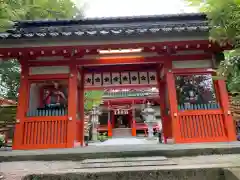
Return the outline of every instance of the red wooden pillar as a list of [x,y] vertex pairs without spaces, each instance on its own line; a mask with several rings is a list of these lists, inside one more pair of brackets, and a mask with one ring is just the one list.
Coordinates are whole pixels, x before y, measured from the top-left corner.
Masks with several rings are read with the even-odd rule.
[[172,129],[172,136],[174,140],[175,143],[178,143],[180,139],[180,129],[178,121],[178,113],[177,98],[176,94],[175,79],[174,75],[171,70],[171,67],[169,66],[167,67],[170,67],[166,73],[166,84],[168,93],[169,111],[169,115],[171,119]]
[[165,90],[166,92],[165,82],[161,80],[161,65],[158,65],[157,73],[157,77],[159,93],[160,101],[159,100],[161,116],[162,124],[162,130],[164,138],[164,143],[167,143],[167,138],[168,138],[170,133],[168,131],[169,128],[167,123],[170,123],[168,122],[167,122],[167,118],[165,118],[166,107],[167,109],[165,99],[166,94]]
[[113,124],[112,113],[110,109],[108,109],[109,113],[108,111],[108,137],[112,137],[112,130]]
[[76,127],[75,129],[76,124],[77,106],[77,77],[78,73],[77,72],[77,68],[75,63],[74,63],[70,65],[69,84],[68,89],[69,87],[68,94],[68,119],[67,138],[67,148],[71,148],[74,147],[74,142],[76,138]]
[[28,76],[29,74],[29,68],[27,64],[27,63],[20,61],[21,65],[21,71],[20,84],[18,100],[18,104],[16,116],[16,122],[14,136],[13,145],[12,147],[14,150],[21,149],[23,138],[24,119],[26,115],[28,101],[27,97],[30,97],[28,96],[29,90]]
[[128,110],[128,124],[131,126],[129,126],[131,129],[133,124],[132,119],[132,111],[130,110]]
[[115,115],[113,110],[110,110],[110,121],[112,125],[112,128],[115,128],[116,123],[115,120]]
[[80,129],[79,133],[79,137],[81,145],[82,147],[84,144],[84,123],[85,119],[84,110],[84,78],[85,80],[84,75],[84,73],[83,68],[80,68],[80,79],[79,96],[79,108],[80,118],[79,129]]
[[227,136],[229,141],[236,141],[236,131],[235,124],[232,117],[230,110],[229,104],[228,93],[226,87],[225,81],[223,80],[218,80],[217,83],[218,87],[218,91],[221,105],[224,115],[224,123]]
[[136,128],[136,122],[135,115],[134,102],[132,104],[132,113],[130,114],[132,114],[131,118],[132,116],[132,136],[136,136],[137,135]]

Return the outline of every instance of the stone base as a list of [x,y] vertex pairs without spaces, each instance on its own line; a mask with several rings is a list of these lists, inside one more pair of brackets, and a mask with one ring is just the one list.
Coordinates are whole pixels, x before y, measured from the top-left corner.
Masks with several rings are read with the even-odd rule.
[[[132,171],[118,172],[114,172],[108,171],[110,172],[88,173],[71,173],[71,172],[64,174],[54,174],[30,175],[23,178],[23,180],[38,179],[38,180],[47,179],[57,180],[61,179],[76,180],[147,180],[166,180],[170,179],[175,180],[223,180],[229,180],[225,175],[223,170],[219,168],[201,169],[193,169],[171,170],[159,170],[141,171],[141,168],[137,168],[140,170]],[[236,177],[235,178],[231,180],[238,180]]]

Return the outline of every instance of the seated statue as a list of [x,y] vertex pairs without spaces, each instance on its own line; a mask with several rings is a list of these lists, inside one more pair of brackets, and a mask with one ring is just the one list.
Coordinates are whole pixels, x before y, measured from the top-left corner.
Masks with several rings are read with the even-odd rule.
[[54,88],[51,90],[46,90],[45,93],[44,103],[46,108],[58,108],[65,107],[67,99],[65,96],[65,95],[59,88],[59,87],[58,83],[54,83]]

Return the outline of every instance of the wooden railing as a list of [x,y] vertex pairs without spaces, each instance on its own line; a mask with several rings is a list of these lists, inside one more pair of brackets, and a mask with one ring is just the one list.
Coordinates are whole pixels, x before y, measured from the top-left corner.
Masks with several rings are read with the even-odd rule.
[[22,144],[23,148],[20,149],[31,149],[52,148],[62,148],[66,147],[67,139],[67,132],[68,122],[67,117],[59,117],[59,119],[54,118],[53,120],[44,118],[44,120],[40,119],[33,119],[29,118],[24,121],[23,126],[23,137]]
[[180,134],[180,141],[183,143],[200,142],[223,141],[227,141],[227,138],[225,130],[224,121],[224,116],[222,110],[202,110],[192,111],[188,111],[179,112],[178,115],[178,122]]
[[210,103],[206,104],[190,104],[188,105],[184,104],[180,104],[178,107],[178,109],[182,111],[185,110],[205,110],[218,109],[220,108],[219,104],[215,103]]
[[29,117],[40,116],[64,116],[68,114],[67,109],[63,108],[59,109],[51,109],[39,108],[36,110],[31,110],[27,112],[27,116]]

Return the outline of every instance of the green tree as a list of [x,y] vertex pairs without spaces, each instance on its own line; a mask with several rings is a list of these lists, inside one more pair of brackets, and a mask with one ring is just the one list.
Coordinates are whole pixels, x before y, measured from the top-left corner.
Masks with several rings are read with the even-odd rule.
[[99,106],[102,102],[102,97],[104,93],[104,91],[96,90],[91,90],[89,91],[85,91],[84,108],[86,111],[90,111],[92,109],[93,105]]
[[209,24],[211,29],[210,32],[210,38],[209,36],[210,41],[216,42],[222,45],[230,44],[233,46],[233,50],[225,52],[225,60],[221,62],[218,71],[218,75],[223,76],[227,78],[227,83],[228,89],[232,92],[240,92],[240,51],[240,21],[240,0],[204,0],[206,1],[200,0],[185,0],[192,6],[198,7],[200,11],[205,12],[209,20]]
[[[4,31],[9,28],[14,24],[14,21],[23,20],[53,19],[64,19],[81,18],[83,15],[83,11],[87,4],[82,4],[82,6],[79,10],[71,0],[6,0],[2,1],[0,0],[0,31]],[[20,84],[20,66],[17,60],[6,61],[0,62],[0,96],[2,96],[10,99],[17,100],[19,84]],[[101,103],[102,99],[103,91],[91,91],[85,94],[85,107],[87,110],[91,109],[93,104],[98,105]],[[93,100],[89,100],[89,93]]]
[[[82,11],[82,9],[79,10],[71,0],[4,0],[0,0],[0,31],[4,31],[13,25],[14,21],[23,20],[49,19],[70,19],[77,15],[80,16]],[[0,96],[4,96],[10,99],[17,100],[17,94],[19,85],[20,73],[20,68],[19,64],[17,60],[6,61],[0,62]]]
[[5,30],[14,24],[13,22],[15,21],[22,20],[26,20],[47,19],[59,19],[72,18],[77,15],[81,14],[81,9],[79,10],[71,0],[5,0],[1,0],[0,3],[0,30]]

